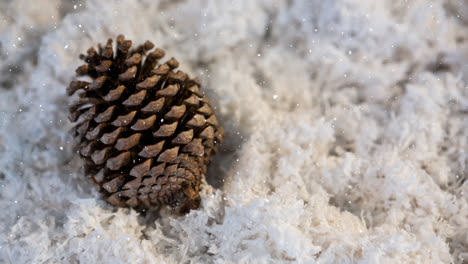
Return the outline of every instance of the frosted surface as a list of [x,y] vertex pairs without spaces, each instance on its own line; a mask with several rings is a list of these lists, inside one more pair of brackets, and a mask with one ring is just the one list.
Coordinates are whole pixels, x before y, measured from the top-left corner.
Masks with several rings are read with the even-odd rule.
[[[133,0],[43,1],[0,1],[0,219],[0,263],[452,263],[466,263],[468,259],[468,64],[468,5],[465,0],[405,1],[339,0],[237,1],[211,0],[175,1]],[[201,78],[204,90],[212,99],[226,131],[226,141],[209,169],[208,183],[203,184],[202,208],[180,218],[152,211],[143,216],[131,210],[113,208],[101,200],[94,186],[83,174],[81,161],[73,148],[74,142],[70,135],[65,89],[80,64],[78,55],[88,47],[120,33],[137,43],[148,39],[180,61],[182,70]]]

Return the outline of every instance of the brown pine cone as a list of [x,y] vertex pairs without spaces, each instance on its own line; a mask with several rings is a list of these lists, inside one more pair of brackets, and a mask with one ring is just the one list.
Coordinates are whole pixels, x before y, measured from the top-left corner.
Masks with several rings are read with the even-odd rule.
[[173,57],[162,64],[157,63],[164,55],[164,51],[158,48],[150,52],[154,45],[148,41],[134,49],[130,49],[132,42],[119,34],[115,53],[112,46],[112,39],[108,40],[105,46],[98,45],[98,52],[93,47],[79,57],[87,63],[76,69],[78,76],[88,75],[93,81],[72,81],[66,91],[70,96],[77,91],[79,98],[70,108],[70,120],[76,123],[74,131],[79,140],[79,152],[85,163],[85,171],[100,188],[109,203],[118,206],[128,206],[140,209],[168,205],[182,213],[198,208],[200,204],[199,188],[201,180],[205,173],[212,153],[217,151],[217,146],[223,139],[223,129],[218,123],[209,101],[199,90],[200,84],[198,79],[191,79],[181,71],[175,71],[179,64]]

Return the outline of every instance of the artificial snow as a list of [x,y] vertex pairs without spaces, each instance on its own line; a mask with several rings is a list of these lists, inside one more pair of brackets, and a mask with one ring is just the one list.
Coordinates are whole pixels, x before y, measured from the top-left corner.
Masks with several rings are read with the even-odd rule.
[[[467,263],[468,259],[468,65],[468,4],[462,0],[409,1],[335,0],[234,1],[216,0],[169,1],[141,0],[37,1],[0,1],[0,239],[0,263]],[[69,99],[64,92],[79,63],[78,55],[97,43],[116,37],[121,32],[135,44],[150,40],[181,62],[181,69],[202,79],[203,89],[211,98],[226,132],[226,139],[210,167],[202,192],[202,207],[180,218],[165,211],[150,210],[143,216],[131,209],[116,209],[101,200],[94,184],[83,174],[82,163],[74,148],[75,142],[68,131],[73,127],[67,119]]]

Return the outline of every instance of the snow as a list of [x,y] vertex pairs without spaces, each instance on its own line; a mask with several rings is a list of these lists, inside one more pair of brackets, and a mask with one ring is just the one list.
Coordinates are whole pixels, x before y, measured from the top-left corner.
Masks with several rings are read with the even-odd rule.
[[[335,0],[234,1],[104,0],[72,1],[46,0],[38,1],[17,0],[0,2],[0,208],[0,263],[392,263],[466,263],[468,255],[468,123],[466,119],[468,106],[468,6],[464,0],[407,1]],[[101,200],[92,182],[84,176],[80,159],[74,150],[67,113],[70,101],[64,91],[80,62],[77,56],[93,45],[120,33],[137,43],[150,40],[180,61],[182,70],[201,78],[203,89],[212,100],[227,134],[219,155],[214,158],[202,190],[202,208],[182,217],[152,210],[143,216],[130,209],[115,209]]]

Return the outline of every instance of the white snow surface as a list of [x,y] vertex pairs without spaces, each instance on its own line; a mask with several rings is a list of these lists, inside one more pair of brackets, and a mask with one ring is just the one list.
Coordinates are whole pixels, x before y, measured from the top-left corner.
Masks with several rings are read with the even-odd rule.
[[[0,7],[0,263],[468,263],[468,2],[464,0],[326,0],[191,0],[90,0],[86,1],[56,0],[2,0]],[[226,139],[211,165],[202,192],[202,207],[182,217],[152,210],[143,215],[129,209],[116,209],[101,200],[94,184],[83,175],[82,163],[74,149],[75,141],[69,132],[72,126],[67,117],[69,100],[64,89],[75,76],[74,69],[81,64],[78,55],[110,37],[115,38],[121,32],[135,44],[149,40],[180,61],[182,70],[201,78],[203,91],[211,98],[226,132]]]

